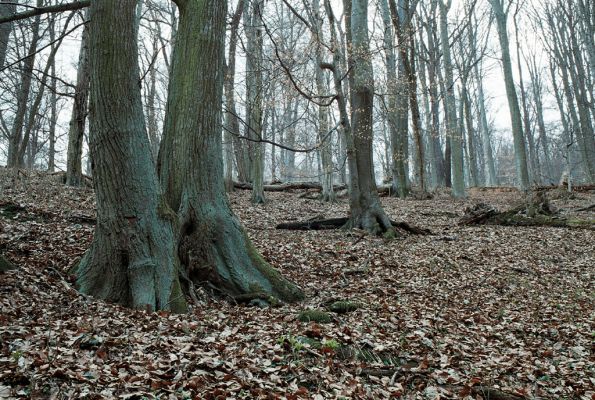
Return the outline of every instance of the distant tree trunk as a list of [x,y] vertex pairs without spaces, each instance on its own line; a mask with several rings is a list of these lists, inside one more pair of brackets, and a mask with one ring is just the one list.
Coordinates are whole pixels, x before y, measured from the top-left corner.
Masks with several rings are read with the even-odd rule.
[[[70,21],[74,14],[70,14],[70,16],[66,19],[60,39],[53,45],[50,52],[44,69],[41,76],[39,88],[32,101],[28,106],[28,113],[21,140],[17,145],[16,156],[17,166],[21,167],[25,165],[25,155],[29,148],[29,168],[33,168],[34,164],[34,159],[37,153],[37,143],[40,117],[39,112],[44,96],[48,79],[55,57]],[[53,26],[53,20],[49,23]]]
[[[149,65],[149,86],[146,101],[146,111],[148,134],[153,159],[156,163],[159,149],[159,142],[156,103],[157,90],[156,86],[157,82],[157,69],[155,65]],[[156,36],[152,38],[152,53],[153,57],[156,57],[159,51],[158,44],[158,39]],[[141,8],[139,3],[137,10]]]
[[507,16],[502,5],[503,0],[489,0],[495,16],[501,50],[503,71],[511,118],[515,152],[515,159],[518,182],[522,191],[527,191],[530,187],[526,151],[519,104],[514,82],[511,62],[507,29]]
[[445,95],[447,136],[450,143],[450,149],[452,188],[452,195],[456,198],[465,198],[465,188],[463,168],[463,157],[462,134],[458,128],[457,123],[457,114],[454,87],[453,67],[452,64],[449,40],[447,15],[451,5],[451,1],[439,0],[440,22],[440,34],[443,57],[445,77]]
[[[35,17],[32,27],[32,37],[26,58],[22,62],[21,82],[17,96],[17,107],[9,140],[7,166],[12,167],[22,167],[22,157],[20,160],[20,147],[22,143],[26,117],[28,106],[32,80],[33,72],[39,39],[40,21],[40,15]],[[43,0],[37,0],[37,7],[43,6]]]
[[489,127],[487,119],[487,113],[485,107],[485,98],[483,88],[483,81],[479,71],[479,67],[475,63],[474,72],[477,88],[478,116],[482,142],[484,168],[485,174],[485,185],[489,187],[496,186],[498,185],[497,177],[492,150],[492,146]]
[[81,185],[82,181],[82,154],[88,104],[90,79],[89,62],[89,29],[87,23],[83,30],[79,54],[77,76],[72,113],[69,127],[68,138],[67,160],[66,185],[75,187]]
[[[48,161],[48,172],[55,172],[55,156],[56,130],[58,114],[57,109],[57,88],[56,67],[55,58],[52,58],[51,63],[50,72],[51,76],[50,81],[50,115]],[[55,26],[53,22],[50,27],[50,41],[54,43],[55,37]],[[51,50],[55,50],[53,46]]]
[[554,183],[553,175],[551,157],[545,123],[544,119],[543,102],[542,98],[543,94],[542,88],[543,84],[541,72],[538,68],[536,59],[534,57],[531,63],[529,65],[529,72],[531,77],[536,116],[539,134],[539,138],[544,156],[545,165],[544,166],[544,174],[545,172],[544,181],[547,183]]
[[263,0],[249,0],[248,6],[244,14],[244,27],[246,34],[246,95],[247,99],[246,112],[246,120],[248,121],[247,136],[254,140],[251,144],[251,178],[253,186],[251,202],[255,204],[261,204],[266,201],[263,188],[264,182],[264,147],[260,140],[262,140],[263,116],[263,73],[262,69],[263,55],[263,36],[261,19],[264,6]]
[[233,152],[235,151],[238,174],[238,180],[245,183],[248,179],[247,151],[246,147],[243,143],[239,143],[240,127],[235,104],[235,82],[236,60],[236,51],[238,39],[238,32],[239,26],[244,9],[244,0],[240,0],[232,17],[231,24],[228,58],[224,84],[225,92],[225,103],[226,107],[225,118],[225,132],[224,136],[226,145],[226,165],[225,180],[226,190],[230,193],[233,189],[233,179],[232,175],[233,165]]
[[[328,135],[329,129],[329,113],[328,106],[318,105],[318,142],[322,144],[319,153],[322,170],[320,175],[321,179],[322,191],[320,199],[327,202],[335,201],[336,198],[333,187],[333,173],[334,167],[332,157],[332,136]],[[323,21],[320,15],[320,0],[312,0],[312,16],[311,20],[314,43],[316,47],[316,71],[315,76],[318,95],[327,95],[328,89],[321,65],[323,63],[322,52],[323,36],[322,23]]]
[[473,122],[473,116],[471,104],[471,101],[467,87],[468,78],[462,78],[461,87],[461,102],[463,102],[466,128],[467,134],[467,145],[469,157],[470,185],[473,186],[478,186],[479,178],[479,172],[476,159],[475,138],[475,130]]
[[[429,142],[431,141],[433,150],[432,157],[436,167],[436,185],[443,188],[447,182],[445,161],[440,141],[440,127],[439,88],[437,72],[438,71],[439,59],[437,47],[436,26],[436,18],[434,18],[437,6],[437,0],[432,0],[430,7],[430,13],[426,17],[427,21],[425,25],[428,41],[428,61],[427,65],[428,69],[428,91],[431,117],[430,134]],[[450,174],[447,179],[450,181]]]
[[408,128],[408,106],[406,93],[403,92],[407,87],[403,76],[404,72],[401,70],[401,77],[402,83],[397,76],[397,59],[395,51],[395,42],[388,0],[381,0],[380,4],[384,26],[384,45],[386,62],[388,98],[387,105],[387,117],[390,133],[390,139],[392,159],[392,193],[402,198],[406,197],[409,189],[407,184],[406,159],[403,150],[407,142]]
[[220,292],[233,296],[265,292],[286,302],[301,299],[304,294],[294,285],[285,279],[263,259],[254,247],[231,210],[225,191],[223,170],[221,134],[220,130],[224,67],[226,0],[178,0],[180,15],[177,37],[172,60],[172,70],[159,161],[160,180],[169,206],[176,212],[178,253],[184,272],[190,280],[216,288]]
[[78,284],[81,292],[113,302],[139,309],[183,311],[187,307],[178,280],[178,267],[172,228],[173,220],[160,192],[144,121],[139,81],[138,53],[134,30],[136,0],[105,0],[92,2],[90,10],[89,55],[91,81],[90,104],[90,145],[97,202],[98,219],[92,244],[78,266]]

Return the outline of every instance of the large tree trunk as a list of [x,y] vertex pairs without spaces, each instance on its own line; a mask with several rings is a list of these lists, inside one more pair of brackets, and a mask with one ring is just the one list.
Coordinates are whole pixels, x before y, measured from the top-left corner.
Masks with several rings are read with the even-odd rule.
[[177,37],[172,60],[172,70],[163,136],[159,157],[159,172],[168,205],[177,213],[178,229],[179,256],[184,270],[191,280],[202,284],[206,282],[221,292],[233,296],[264,292],[285,301],[293,301],[303,298],[302,292],[293,284],[285,279],[262,258],[253,246],[230,208],[224,186],[221,133],[221,107],[223,83],[226,1],[216,0],[178,0],[180,15]]
[[518,183],[521,189],[525,191],[529,189],[529,177],[526,150],[519,104],[514,82],[511,62],[507,29],[507,16],[504,12],[502,0],[489,0],[495,15],[500,45],[501,49],[502,63],[511,119],[515,153],[515,160]]
[[351,226],[361,228],[376,234],[393,230],[391,222],[383,209],[378,196],[373,166],[373,153],[372,149],[373,135],[373,115],[374,81],[373,70],[369,48],[368,25],[368,0],[352,0],[351,18],[346,26],[351,33],[351,46],[348,45],[348,50],[351,54],[351,110],[352,132],[347,139],[348,147],[352,147],[348,153],[354,159],[350,164],[351,193],[350,198]]
[[84,134],[86,121],[89,92],[90,79],[89,62],[89,30],[88,25],[85,25],[82,35],[78,61],[77,78],[73,106],[68,135],[67,165],[66,178],[66,185],[71,186],[80,186],[82,183],[82,155]]
[[90,146],[93,163],[94,184],[97,198],[97,224],[92,244],[78,267],[78,284],[82,293],[139,309],[184,311],[186,305],[178,280],[178,265],[174,246],[171,215],[161,195],[151,153],[143,115],[139,79],[138,55],[134,26],[136,0],[105,0],[92,2],[90,11],[89,52],[91,80],[90,105]]

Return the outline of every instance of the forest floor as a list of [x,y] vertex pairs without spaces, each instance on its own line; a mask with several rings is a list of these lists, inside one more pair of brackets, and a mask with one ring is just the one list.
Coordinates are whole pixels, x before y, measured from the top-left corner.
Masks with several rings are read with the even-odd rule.
[[[68,189],[44,175],[16,176],[0,169],[0,248],[20,268],[0,275],[0,398],[129,399],[225,398],[302,399],[351,398],[466,399],[595,399],[595,230],[579,229],[456,225],[465,208],[481,201],[505,209],[520,200],[517,191],[472,190],[468,199],[454,202],[445,192],[425,201],[384,198],[382,202],[392,219],[431,229],[432,236],[405,236],[391,241],[347,231],[275,231],[277,222],[347,215],[348,203],[344,200],[332,205],[300,198],[298,193],[271,193],[265,206],[251,206],[248,191],[231,194],[231,203],[258,248],[268,261],[305,289],[308,298],[300,304],[262,309],[202,296],[187,315],[133,311],[82,296],[73,289],[73,278],[67,272],[90,244],[94,227],[94,195],[90,189]],[[305,309],[320,309],[332,299],[350,299],[362,307],[345,314],[330,313],[330,323],[299,322],[297,315]],[[575,211],[595,202],[595,193],[578,193],[571,199],[558,192],[551,201],[562,213],[592,219],[594,211]]]

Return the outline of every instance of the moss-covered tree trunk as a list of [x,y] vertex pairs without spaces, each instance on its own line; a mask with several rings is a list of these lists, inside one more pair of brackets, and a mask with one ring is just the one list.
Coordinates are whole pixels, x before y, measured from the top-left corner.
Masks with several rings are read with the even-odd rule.
[[138,309],[184,311],[185,300],[180,290],[171,219],[159,190],[159,184],[152,160],[143,114],[139,83],[138,53],[134,30],[136,0],[103,0],[92,2],[90,11],[89,54],[91,83],[90,100],[90,146],[97,203],[97,224],[92,244],[78,267],[78,284],[81,292],[109,301]]
[[180,260],[189,278],[195,282],[212,286],[217,290],[233,297],[254,293],[263,292],[285,301],[302,299],[302,292],[264,261],[254,248],[231,209],[225,192],[222,156],[221,125],[221,106],[224,71],[224,60],[225,20],[228,2],[219,0],[177,0],[180,16],[175,47],[173,53],[172,70],[163,136],[159,157],[159,171],[161,181],[169,206],[177,212],[179,224],[178,236]]

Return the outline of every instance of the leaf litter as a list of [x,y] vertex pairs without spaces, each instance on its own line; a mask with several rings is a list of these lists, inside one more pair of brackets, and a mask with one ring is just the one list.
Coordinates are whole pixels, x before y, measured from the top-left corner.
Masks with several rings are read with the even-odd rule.
[[[263,206],[251,206],[248,192],[232,193],[230,202],[256,246],[270,263],[306,290],[307,300],[301,303],[266,309],[232,304],[209,296],[200,289],[186,316],[130,310],[81,295],[73,289],[74,277],[67,274],[91,243],[94,226],[94,198],[92,190],[67,188],[43,174],[17,176],[4,170],[0,172],[0,249],[20,269],[0,275],[0,398],[103,399],[340,399],[417,399],[496,398],[557,399],[564,398],[595,399],[595,235],[594,231],[539,227],[458,226],[456,222],[467,207],[481,201],[505,208],[520,200],[516,191],[471,190],[469,199],[457,202],[441,192],[425,201],[384,198],[383,203],[390,217],[432,230],[433,236],[404,236],[389,241],[352,231],[282,231],[273,229],[278,222],[345,216],[349,208],[345,199],[331,205],[299,197],[297,193],[267,193],[269,202]],[[300,322],[297,316],[306,309],[320,309],[335,301],[355,301],[359,306],[344,313],[333,313],[330,323]],[[575,211],[594,202],[593,192],[551,201],[566,214],[592,218],[592,211]]]

